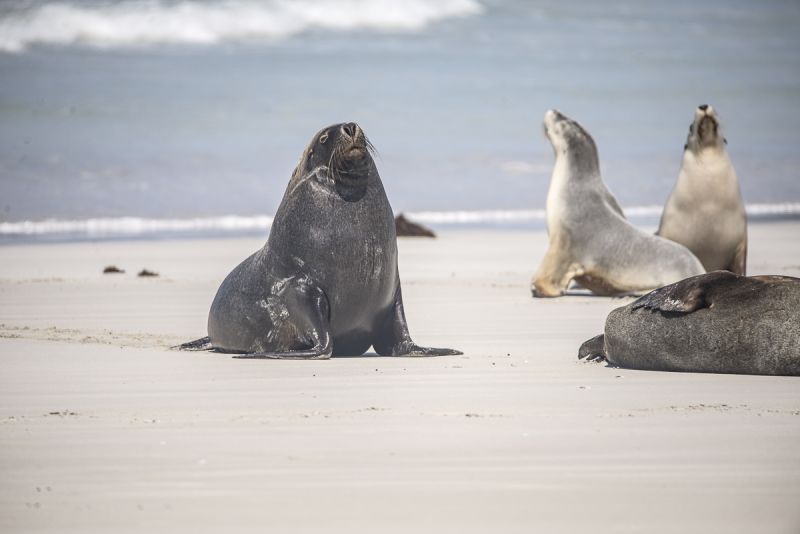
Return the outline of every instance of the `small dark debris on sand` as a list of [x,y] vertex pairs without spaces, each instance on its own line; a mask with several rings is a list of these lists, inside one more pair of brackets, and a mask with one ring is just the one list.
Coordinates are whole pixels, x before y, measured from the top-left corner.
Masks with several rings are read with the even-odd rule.
[[395,217],[396,235],[399,237],[428,237],[435,238],[436,236],[433,231],[419,224],[412,222],[406,218],[404,214],[400,213]]
[[116,266],[112,265],[108,266],[103,269],[103,274],[120,274],[125,273],[125,270],[121,269]]
[[137,277],[158,277],[159,275],[157,272],[151,271],[147,269],[143,269],[138,273]]

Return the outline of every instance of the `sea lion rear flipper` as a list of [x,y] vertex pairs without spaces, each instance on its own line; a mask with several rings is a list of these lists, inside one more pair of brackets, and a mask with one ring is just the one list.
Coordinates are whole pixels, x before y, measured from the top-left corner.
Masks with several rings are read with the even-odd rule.
[[210,340],[210,336],[206,336],[195,340],[171,347],[172,350],[179,350],[200,351],[211,350],[213,347]]
[[306,279],[304,283],[298,284],[295,288],[300,299],[292,301],[292,307],[303,307],[294,311],[295,316],[304,318],[301,332],[309,338],[309,344],[314,344],[309,348],[305,349],[270,352],[258,352],[237,354],[232,357],[239,359],[328,359],[332,356],[333,343],[329,323],[329,306],[327,298],[322,289],[310,283]]
[[604,334],[600,334],[584,342],[579,349],[578,358],[582,359],[586,358],[586,361],[596,361],[598,362],[606,360],[605,343]]
[[413,342],[410,336],[403,308],[401,289],[399,282],[396,291],[394,304],[376,329],[376,335],[372,345],[378,354],[386,356],[434,356],[459,355],[464,354],[456,349],[423,347],[419,346]]
[[728,271],[715,271],[713,272],[688,278],[652,291],[631,304],[631,309],[643,308],[665,312],[680,313],[691,313],[700,309],[712,306],[710,290],[715,286],[736,281],[740,276]]

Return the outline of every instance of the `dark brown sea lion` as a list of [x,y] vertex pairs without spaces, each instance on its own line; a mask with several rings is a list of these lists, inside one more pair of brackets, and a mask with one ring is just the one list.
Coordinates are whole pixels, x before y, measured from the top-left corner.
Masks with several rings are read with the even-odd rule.
[[462,354],[457,350],[422,347],[412,341],[405,318],[398,270],[396,237],[393,213],[371,154],[371,146],[360,127],[355,122],[329,126],[316,134],[302,156],[275,216],[267,243],[233,270],[222,283],[211,306],[208,322],[208,337],[181,345],[183,349],[213,349],[237,354],[243,358],[327,359],[333,355],[361,355],[372,346],[378,354],[396,356],[428,356]]
[[589,340],[580,347],[579,357],[591,360],[605,360],[614,365],[635,369],[673,371],[773,375],[800,375],[800,279],[786,276],[766,276],[744,277],[725,271],[715,271],[660,288],[623,307],[615,309],[608,315],[604,333]]

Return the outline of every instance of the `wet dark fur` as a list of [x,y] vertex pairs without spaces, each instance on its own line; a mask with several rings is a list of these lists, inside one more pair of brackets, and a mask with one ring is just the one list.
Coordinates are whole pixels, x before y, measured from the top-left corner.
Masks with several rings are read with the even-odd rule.
[[356,123],[332,125],[317,133],[305,151],[288,185],[265,246],[237,266],[222,283],[212,304],[208,322],[209,343],[202,339],[183,345],[187,349],[210,347],[249,358],[327,358],[333,355],[360,355],[372,347],[381,355],[431,355],[460,354],[455,350],[419,347],[411,340],[405,318],[397,266],[397,251],[394,218],[371,153],[373,147]]
[[800,279],[782,276],[743,277],[726,271],[715,271],[657,289],[628,305],[612,311],[607,318],[604,334],[584,342],[579,351],[579,358],[606,359],[610,364],[636,369],[674,371],[774,375],[800,375]]

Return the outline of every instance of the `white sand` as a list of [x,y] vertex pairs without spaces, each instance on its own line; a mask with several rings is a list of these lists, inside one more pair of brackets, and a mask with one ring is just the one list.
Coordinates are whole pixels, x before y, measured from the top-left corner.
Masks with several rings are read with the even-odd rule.
[[[578,295],[543,301],[530,298],[528,281],[546,247],[544,232],[452,232],[436,240],[401,240],[400,253],[406,311],[414,339],[423,344],[461,348],[465,356],[430,359],[367,357],[308,362],[234,360],[223,354],[170,352],[166,346],[204,335],[207,310],[220,281],[235,264],[261,245],[261,239],[203,240],[19,246],[0,247],[0,532],[41,532],[497,532],[800,533],[800,378],[709,375],[630,371],[576,361],[579,343],[601,331],[607,311],[628,301]],[[800,222],[750,226],[750,271],[800,275]],[[100,270],[111,263],[128,269],[127,275],[103,276]],[[144,267],[161,272],[158,279],[136,279],[135,272]]]

